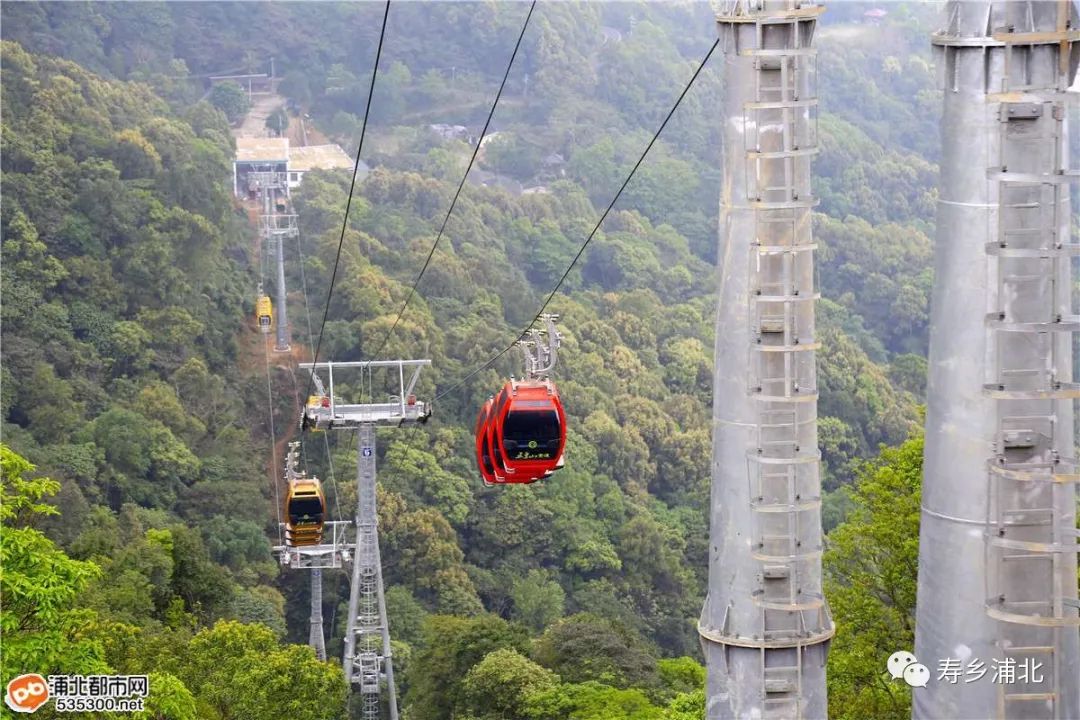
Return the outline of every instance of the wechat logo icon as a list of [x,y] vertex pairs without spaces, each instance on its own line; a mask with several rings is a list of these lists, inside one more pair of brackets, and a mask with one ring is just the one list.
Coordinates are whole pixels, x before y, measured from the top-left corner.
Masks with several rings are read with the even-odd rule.
[[902,678],[910,687],[924,687],[928,684],[930,677],[930,670],[924,665],[919,663],[912,652],[902,651],[896,651],[888,658],[887,669],[894,681]]

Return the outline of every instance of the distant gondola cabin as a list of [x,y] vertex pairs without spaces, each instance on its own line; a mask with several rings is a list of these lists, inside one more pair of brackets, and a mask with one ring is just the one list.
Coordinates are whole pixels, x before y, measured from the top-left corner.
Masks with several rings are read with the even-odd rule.
[[273,321],[272,308],[272,304],[270,299],[267,295],[263,295],[258,298],[256,306],[256,313],[259,325],[261,329],[264,333],[269,333],[271,329]]
[[302,430],[324,431],[331,425],[333,418],[330,397],[325,395],[314,395],[309,397],[303,413],[301,425]]

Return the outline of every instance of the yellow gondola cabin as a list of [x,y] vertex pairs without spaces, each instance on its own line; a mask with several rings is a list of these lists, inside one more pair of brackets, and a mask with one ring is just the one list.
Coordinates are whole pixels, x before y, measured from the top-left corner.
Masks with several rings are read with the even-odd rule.
[[321,544],[326,503],[321,484],[317,478],[297,478],[290,483],[286,503],[286,513],[287,517],[285,538],[286,544],[295,547]]
[[265,295],[261,295],[257,300],[256,309],[256,313],[259,325],[263,333],[269,333],[271,329],[273,321],[272,303],[269,297]]

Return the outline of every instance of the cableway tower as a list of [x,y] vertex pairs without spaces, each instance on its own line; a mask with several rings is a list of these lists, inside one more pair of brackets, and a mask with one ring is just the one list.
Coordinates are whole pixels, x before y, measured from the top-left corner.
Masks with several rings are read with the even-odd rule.
[[[390,720],[398,720],[397,703],[378,537],[376,502],[376,430],[378,426],[400,427],[407,424],[424,423],[430,415],[430,404],[416,399],[414,392],[421,370],[430,364],[430,359],[381,361],[300,363],[299,367],[310,371],[317,394],[311,397],[305,405],[301,423],[304,430],[358,430],[357,511],[355,521],[355,542],[346,548],[354,548],[349,605],[343,664],[346,679],[355,686],[360,696],[361,716],[365,720],[379,720],[382,685],[385,681]],[[335,395],[335,371],[359,371],[360,387],[372,387],[371,378],[373,371],[388,373],[396,380],[397,393],[385,403],[341,403]],[[323,384],[319,372],[327,373],[327,385]]]

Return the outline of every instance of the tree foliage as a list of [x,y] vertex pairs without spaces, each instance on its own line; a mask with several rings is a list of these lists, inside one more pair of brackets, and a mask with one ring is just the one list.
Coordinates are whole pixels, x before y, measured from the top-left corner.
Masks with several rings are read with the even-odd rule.
[[224,113],[230,122],[235,122],[246,113],[250,106],[249,98],[241,86],[235,82],[225,81],[214,85],[209,97],[209,102]]
[[4,444],[0,444],[0,519],[3,529],[3,541],[0,545],[0,586],[4,603],[0,611],[0,624],[4,637],[1,672],[5,678],[24,672],[36,672],[40,674],[95,673],[105,669],[101,645],[85,636],[95,619],[94,612],[74,607],[78,596],[101,571],[95,564],[71,559],[39,531],[30,526],[37,516],[56,511],[39,501],[58,490],[58,483],[50,479],[26,477],[35,467]]
[[877,459],[862,466],[851,493],[853,505],[845,521],[830,533],[823,562],[826,574],[825,590],[830,600],[837,631],[829,652],[828,679],[830,698],[830,718],[907,718],[910,714],[910,689],[892,682],[884,663],[892,648],[913,648],[923,448],[922,436],[916,435],[896,448],[884,449]]

